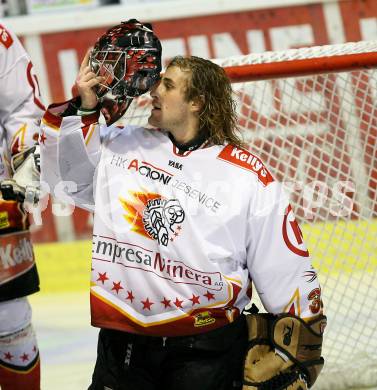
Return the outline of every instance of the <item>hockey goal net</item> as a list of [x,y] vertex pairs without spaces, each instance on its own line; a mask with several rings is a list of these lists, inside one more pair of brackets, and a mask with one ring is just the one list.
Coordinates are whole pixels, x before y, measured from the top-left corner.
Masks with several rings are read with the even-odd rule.
[[[225,68],[232,81],[239,112],[239,125],[247,142],[269,167],[277,179],[285,183],[315,266],[318,270],[328,323],[324,345],[325,367],[315,386],[316,389],[345,389],[377,386],[377,153],[377,42],[359,42],[346,44],[298,49],[281,52],[268,52],[224,59],[215,61]],[[149,98],[141,98],[128,112],[128,120],[145,124],[149,111]]]

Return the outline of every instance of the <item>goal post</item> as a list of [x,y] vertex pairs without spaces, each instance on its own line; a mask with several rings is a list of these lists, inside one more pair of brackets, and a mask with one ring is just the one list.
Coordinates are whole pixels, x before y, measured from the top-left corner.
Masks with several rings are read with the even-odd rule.
[[[328,323],[324,338],[325,366],[314,389],[346,389],[377,386],[377,162],[377,42],[358,42],[290,50],[282,52],[267,52],[214,60],[224,67],[233,84],[239,117],[239,127],[247,144],[269,167],[276,179],[283,182],[289,194],[315,267],[318,271]],[[125,121],[145,124],[148,116],[150,99],[141,96],[127,113]]]
[[365,41],[362,42],[323,46],[289,50],[284,52],[267,52],[259,54],[254,54],[215,61],[221,63],[231,81],[235,83],[281,78],[294,77],[327,73],[352,71],[358,69],[377,68],[377,61],[376,42],[372,42]]

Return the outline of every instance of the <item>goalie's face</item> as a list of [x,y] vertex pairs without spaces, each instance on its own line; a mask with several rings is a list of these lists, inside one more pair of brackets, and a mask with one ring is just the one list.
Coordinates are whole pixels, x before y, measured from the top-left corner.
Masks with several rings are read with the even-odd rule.
[[152,110],[148,122],[153,126],[165,129],[173,133],[174,137],[178,133],[182,134],[186,132],[191,134],[197,131],[198,127],[197,116],[198,108],[195,102],[187,100],[186,95],[186,91],[190,75],[190,71],[185,71],[176,66],[172,66],[167,68],[166,72],[162,76],[161,80],[151,89],[152,105]]
[[102,76],[104,81],[98,86],[96,92],[97,96],[101,97],[108,93],[115,97],[136,97],[150,90],[153,84],[159,79],[160,65],[160,52],[155,48],[141,49],[137,48],[121,49],[112,48],[115,50],[93,50],[90,57],[90,65],[91,69],[96,76]]

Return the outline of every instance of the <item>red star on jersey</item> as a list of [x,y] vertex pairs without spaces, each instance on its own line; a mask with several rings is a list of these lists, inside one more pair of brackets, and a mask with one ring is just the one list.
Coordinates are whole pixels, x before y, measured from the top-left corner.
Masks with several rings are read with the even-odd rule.
[[196,296],[193,294],[192,298],[188,299],[191,301],[192,301],[192,306],[194,306],[196,304],[200,304],[199,297],[200,296]]
[[115,290],[118,295],[119,291],[120,290],[124,288],[121,286],[121,282],[119,281],[120,282],[115,283],[117,282],[113,282],[113,288],[110,290]]
[[126,300],[130,300],[131,302],[132,303],[135,298],[132,293],[132,291],[127,291],[128,295],[126,298]]
[[289,312],[289,314],[295,315],[296,313],[295,306],[293,302],[292,304],[288,312]]
[[39,143],[45,144],[45,140],[48,138],[46,137],[44,132],[42,132],[39,139]]
[[98,277],[97,281],[103,282],[102,283],[103,285],[105,281],[109,279],[106,274],[107,274],[106,272],[102,273],[98,272],[99,277]]
[[5,353],[4,354],[4,359],[11,361],[12,360],[14,356],[9,352]]
[[210,293],[207,289],[207,293],[206,294],[202,294],[208,299],[209,302],[212,298],[214,301],[215,297],[214,299],[214,294]]
[[143,305],[143,309],[146,309],[151,310],[151,306],[155,303],[149,301],[149,299],[148,297],[145,301],[141,301],[141,302]]
[[177,308],[182,308],[182,306],[183,300],[179,300],[177,297],[174,303]]
[[29,355],[25,353],[19,357],[22,359],[23,363],[24,362],[28,360],[29,360]]
[[164,299],[161,301],[160,301],[164,306],[165,308],[170,307],[171,307],[170,303],[171,301],[166,299],[164,296]]

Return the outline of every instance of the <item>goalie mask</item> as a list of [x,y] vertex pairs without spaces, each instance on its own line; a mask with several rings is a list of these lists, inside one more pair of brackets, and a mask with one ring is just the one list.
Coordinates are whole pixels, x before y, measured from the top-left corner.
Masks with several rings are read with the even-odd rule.
[[135,19],[131,19],[110,29],[98,39],[90,55],[90,66],[92,71],[98,76],[104,77],[104,81],[97,88],[96,93],[99,98],[106,96],[118,102],[133,98],[141,95],[149,91],[154,84],[159,80],[161,69],[161,43],[150,27],[142,24]]

